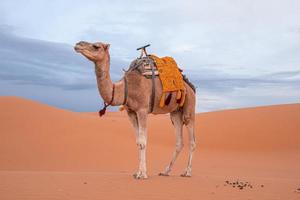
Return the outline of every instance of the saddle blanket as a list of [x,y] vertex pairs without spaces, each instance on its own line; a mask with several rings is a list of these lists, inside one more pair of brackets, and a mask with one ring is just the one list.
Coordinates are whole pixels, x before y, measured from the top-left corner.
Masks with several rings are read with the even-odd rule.
[[180,107],[184,105],[186,91],[184,83],[183,77],[180,70],[177,65],[176,61],[171,57],[168,57],[168,56],[160,58],[154,55],[150,55],[150,56],[155,62],[158,71],[158,75],[160,79],[162,84],[163,92],[160,102],[160,107],[163,107],[165,104],[166,93],[171,92],[177,91],[176,95],[176,99],[179,101],[179,105]]

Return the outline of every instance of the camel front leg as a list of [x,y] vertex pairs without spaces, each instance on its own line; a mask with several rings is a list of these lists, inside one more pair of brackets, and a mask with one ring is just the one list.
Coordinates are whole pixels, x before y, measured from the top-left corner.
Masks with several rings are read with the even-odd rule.
[[128,110],[126,110],[130,121],[132,124],[135,130],[135,132],[136,138],[138,135],[139,129],[138,124],[137,115],[134,111]]
[[147,121],[147,110],[137,111],[138,129],[138,134],[136,140],[139,152],[139,166],[138,171],[134,174],[134,178],[139,179],[146,179],[148,178],[147,174],[146,163],[146,154],[147,136],[147,127],[146,129]]

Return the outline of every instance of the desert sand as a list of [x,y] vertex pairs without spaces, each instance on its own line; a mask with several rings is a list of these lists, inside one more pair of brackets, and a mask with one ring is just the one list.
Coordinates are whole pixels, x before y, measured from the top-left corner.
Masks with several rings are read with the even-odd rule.
[[96,113],[77,113],[55,108],[37,102],[16,97],[0,97],[0,200],[11,200],[54,199],[59,200],[108,199],[181,199],[284,199],[300,199],[300,104],[291,104],[231,110],[197,114],[196,135],[197,145],[193,165],[193,178],[183,178],[179,176],[187,163],[187,134],[185,134],[185,146],[176,163],[171,176],[167,177],[161,177],[156,175],[163,170],[171,158],[175,143],[174,131],[168,115],[151,115],[148,124],[148,180],[136,180],[131,177],[138,164],[134,132],[124,112],[108,113],[100,119]]

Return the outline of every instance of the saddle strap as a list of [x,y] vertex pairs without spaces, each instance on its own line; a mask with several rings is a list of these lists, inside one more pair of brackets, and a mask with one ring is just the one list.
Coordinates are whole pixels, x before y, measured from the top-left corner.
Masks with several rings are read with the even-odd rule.
[[151,69],[152,73],[151,75],[152,83],[152,90],[150,102],[150,113],[152,113],[154,109],[155,95],[155,70],[153,65],[151,65]]
[[122,105],[126,105],[128,96],[128,85],[126,76],[124,76],[124,100]]

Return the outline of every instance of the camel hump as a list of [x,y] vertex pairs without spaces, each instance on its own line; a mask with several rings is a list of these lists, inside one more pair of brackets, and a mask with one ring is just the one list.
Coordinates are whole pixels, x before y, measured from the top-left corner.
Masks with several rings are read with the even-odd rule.
[[157,71],[154,61],[150,56],[145,56],[147,57],[138,58],[132,61],[127,71],[125,72],[138,71],[141,75],[145,75],[145,72],[149,73],[150,72],[151,72],[150,77],[146,76],[147,78],[151,78],[152,70],[153,67],[154,71]]
[[[159,76],[159,70],[158,72],[156,61],[155,63],[154,55],[149,55],[149,56],[138,58],[132,61],[127,70],[123,70],[126,72],[137,71],[142,75],[143,75],[147,78],[151,79],[152,75],[152,66],[154,69],[154,74],[155,76]],[[196,94],[196,87],[191,82],[188,78],[188,77],[181,72],[183,72],[176,64],[176,66],[181,74],[182,74],[183,81],[187,83]],[[176,62],[173,58],[169,57],[166,58],[170,58],[172,64],[176,63]]]

